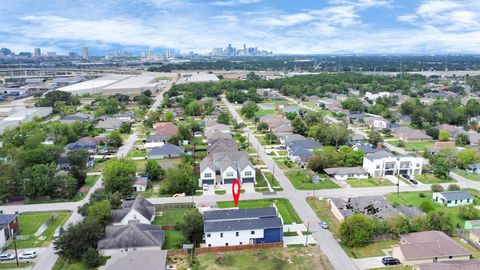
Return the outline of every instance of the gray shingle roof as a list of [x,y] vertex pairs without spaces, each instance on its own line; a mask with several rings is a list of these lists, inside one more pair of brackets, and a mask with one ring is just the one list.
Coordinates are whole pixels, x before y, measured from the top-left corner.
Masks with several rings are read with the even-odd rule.
[[0,214],[0,224],[8,224],[14,220],[15,220],[16,216],[15,214]]
[[131,250],[121,255],[115,255],[109,260],[116,260],[113,262],[108,262],[106,266],[106,270],[130,270],[134,269],[149,270],[164,270],[166,265],[167,259],[167,250]]
[[98,244],[98,249],[117,249],[124,248],[145,247],[162,246],[164,241],[164,233],[160,226],[135,223],[131,223],[127,225],[115,225],[106,227],[106,235],[105,239],[100,240]]
[[425,214],[425,212],[419,208],[414,206],[410,207],[400,205],[395,208],[400,212],[400,213],[407,217],[411,219],[417,216],[424,216]]
[[324,169],[325,172],[330,175],[339,174],[339,175],[356,174],[364,174],[366,173],[364,169],[361,167],[338,167],[334,168],[328,168]]
[[167,143],[163,145],[158,147],[154,147],[148,154],[148,156],[178,156],[183,153],[184,153],[185,149],[183,147]]
[[386,151],[377,151],[379,152],[372,153],[365,156],[365,158],[366,158],[373,161],[373,160],[380,159],[388,157],[393,157],[395,156],[391,153]]
[[469,199],[473,199],[473,196],[467,191],[445,191],[447,192],[442,192],[440,193],[445,199],[450,200],[458,200]]
[[204,212],[204,221],[222,220],[241,219],[269,217],[277,217],[276,209],[273,207],[264,207],[266,208],[261,208],[239,209],[227,209],[207,211]]
[[273,228],[282,228],[283,226],[280,218],[277,217],[273,218],[268,218],[248,219],[234,220],[222,221],[204,222],[204,231],[207,232],[235,231],[246,230],[264,229]]
[[115,223],[121,222],[121,221],[128,213],[131,209],[135,210],[150,221],[155,214],[155,206],[145,199],[143,196],[139,195],[134,200],[130,201],[123,201],[123,209],[118,209],[112,210],[112,222]]

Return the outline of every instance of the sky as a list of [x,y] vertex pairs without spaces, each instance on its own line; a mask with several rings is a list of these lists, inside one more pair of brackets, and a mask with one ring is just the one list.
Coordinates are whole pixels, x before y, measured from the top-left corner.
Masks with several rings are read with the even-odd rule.
[[107,51],[120,50],[138,52],[150,49],[156,52],[166,49],[175,49],[181,52],[195,51],[201,53],[210,52],[213,47],[226,47],[229,43],[239,48],[245,43],[249,46],[270,50],[278,54],[391,54],[402,53],[415,54],[464,53],[480,53],[480,0],[433,1],[429,0],[227,0],[28,0],[0,0],[0,47],[7,47],[15,51],[32,51],[36,47],[41,47],[43,52],[50,51],[65,53],[72,51],[80,53],[83,46],[89,47],[91,52],[100,54]]

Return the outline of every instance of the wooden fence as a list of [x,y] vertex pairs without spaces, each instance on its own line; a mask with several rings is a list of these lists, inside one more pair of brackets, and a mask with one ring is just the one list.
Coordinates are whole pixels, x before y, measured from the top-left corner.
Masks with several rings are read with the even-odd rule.
[[[279,248],[283,248],[283,242],[278,242],[274,243],[267,243],[261,244],[243,245],[229,246],[211,247],[204,247],[196,248],[195,251],[196,254],[218,253],[227,252],[235,252],[251,250],[264,249]],[[168,255],[172,256],[173,255],[188,255],[188,251],[181,249],[172,249],[168,251]]]
[[170,204],[163,204],[155,205],[156,210],[159,211],[167,209],[185,209],[194,208],[195,206],[194,204],[190,203],[172,203]]

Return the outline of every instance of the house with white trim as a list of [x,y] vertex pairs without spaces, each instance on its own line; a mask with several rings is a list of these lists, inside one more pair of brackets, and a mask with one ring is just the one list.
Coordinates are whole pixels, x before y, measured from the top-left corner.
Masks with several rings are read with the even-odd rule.
[[143,224],[151,224],[155,217],[155,206],[145,199],[143,196],[139,195],[133,200],[128,201],[124,201],[121,209],[115,209],[111,211],[112,221],[113,225],[127,225],[132,222],[135,222]]
[[463,205],[468,205],[473,204],[474,199],[472,195],[467,191],[462,191],[460,190],[458,191],[435,192],[432,195],[432,200],[436,203],[442,204],[448,207],[451,207]]
[[218,185],[231,184],[236,177],[241,183],[256,183],[256,174],[255,169],[248,156],[248,152],[238,151],[233,151],[231,152],[225,152],[211,153],[200,162],[200,174],[199,185],[202,186],[203,184],[214,185]]
[[372,177],[377,178],[381,178],[387,175],[407,175],[411,176],[420,175],[422,171],[423,162],[423,158],[419,157],[415,157],[410,155],[395,155],[389,152],[385,151],[381,151],[373,153],[364,156],[362,168]]

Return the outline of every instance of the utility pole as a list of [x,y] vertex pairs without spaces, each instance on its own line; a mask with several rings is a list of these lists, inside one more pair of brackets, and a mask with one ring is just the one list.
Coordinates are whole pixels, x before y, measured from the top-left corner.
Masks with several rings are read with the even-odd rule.
[[16,264],[18,268],[19,266],[18,253],[17,249],[16,240],[16,230],[13,230],[13,234],[14,246],[15,252]]
[[307,232],[306,237],[305,246],[308,246],[308,242],[309,228],[309,220],[307,223]]

